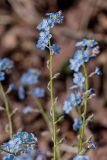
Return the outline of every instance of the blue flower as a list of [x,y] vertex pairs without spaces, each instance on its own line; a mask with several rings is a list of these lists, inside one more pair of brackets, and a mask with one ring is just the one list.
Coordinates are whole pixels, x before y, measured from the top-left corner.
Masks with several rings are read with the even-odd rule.
[[62,11],[59,11],[55,13],[49,13],[45,14],[48,15],[50,20],[54,23],[60,23],[58,24],[62,23],[63,20]]
[[73,130],[76,131],[82,127],[82,120],[79,118],[75,118],[74,121],[73,126]]
[[0,71],[0,81],[3,81],[5,78],[5,73]]
[[32,148],[32,144],[36,145],[38,141],[37,139],[33,134],[25,132],[19,132],[18,134],[13,136],[12,139],[2,145],[1,147],[6,150],[10,152],[15,154],[19,154],[21,151],[25,153],[29,153],[28,152],[33,150]]
[[23,109],[23,113],[25,114],[32,113],[34,111],[32,107],[32,106],[29,105],[27,106]]
[[[40,32],[38,42],[37,40],[37,44],[36,46],[42,50],[44,50],[46,47],[49,48],[48,45],[50,38],[51,40],[52,35],[50,33],[50,29],[54,27],[55,23],[61,23],[63,20],[62,12],[60,11],[59,11],[55,13],[49,13],[45,14],[50,18],[44,19],[42,21],[37,27],[38,30],[42,30],[42,32]],[[58,54],[60,50],[61,49],[54,44],[55,45],[51,46],[53,51]]]
[[96,56],[98,53],[99,55],[99,49],[98,42],[95,40],[88,39],[84,39],[80,42],[78,42],[77,41],[76,46],[79,50],[81,49],[87,52],[90,58],[92,57],[92,58]]
[[27,154],[23,154],[17,158],[19,159],[17,160],[33,160],[33,156],[32,158],[31,155]]
[[49,48],[51,49],[53,53],[59,54],[60,52],[60,48],[55,44],[54,44]]
[[46,46],[47,47],[48,47],[48,43],[52,36],[49,31],[43,31],[45,32],[40,32],[38,41],[37,42],[37,46],[36,44],[37,48],[41,48],[39,49],[44,50]]
[[82,41],[76,43],[76,47],[82,48],[83,47],[93,47],[99,44],[98,43],[96,40],[92,39],[93,40],[84,38]]
[[70,103],[69,99],[65,101],[64,104],[63,109],[64,113],[69,114],[72,109],[71,103]]
[[20,86],[18,89],[18,96],[20,100],[24,100],[25,98],[25,90],[23,86]]
[[74,107],[81,103],[82,99],[81,95],[79,94],[81,93],[74,93],[70,94],[69,98],[64,102],[63,111],[67,114],[69,114],[73,107]]
[[24,144],[28,143],[29,144],[37,143],[38,141],[36,137],[33,137],[35,136],[31,133],[25,132],[19,132],[17,135],[13,136],[13,140],[14,140],[18,138],[20,141],[21,139],[21,143]]
[[82,99],[82,98],[80,93],[71,93],[69,98],[70,100],[70,102],[72,106],[76,106],[81,103]]
[[101,71],[99,67],[96,67],[95,72],[95,74],[99,76],[100,74],[101,76]]
[[88,39],[86,43],[86,38],[84,43],[83,41],[83,45],[82,43],[81,45],[82,41],[80,44],[78,42],[77,45],[78,46],[84,45],[82,47],[88,46],[89,47],[82,49],[80,46],[74,54],[73,58],[71,59],[70,60],[70,69],[76,71],[74,72],[78,72],[78,71],[82,64],[89,61],[89,58],[94,57],[99,53],[99,47],[94,45],[96,44],[97,46],[97,42],[95,41],[96,42],[89,40]]
[[5,79],[5,72],[9,73],[8,72],[8,70],[12,69],[14,65],[13,63],[14,62],[7,58],[3,58],[1,59],[0,60],[0,81],[6,80]]
[[89,55],[86,49],[85,51],[83,50],[78,49],[74,54],[73,58],[77,60],[78,62],[78,64],[79,62],[81,66],[84,62],[88,62],[89,58]]
[[70,59],[69,63],[70,61],[70,69],[76,71],[74,72],[78,72],[81,65],[82,64],[78,63],[78,60],[74,59]]
[[89,56],[87,50],[85,51],[78,49],[80,50],[77,50],[74,54],[73,59],[70,59],[70,69],[76,71],[74,72],[78,72],[79,69],[84,62],[88,62],[89,58]]
[[4,58],[0,59],[0,71],[6,71],[13,68],[14,66],[13,61],[8,58]]
[[9,85],[9,89],[12,90],[16,90],[17,88],[16,89],[16,84],[14,83],[10,83]]
[[76,72],[78,73],[74,73],[73,77],[74,75],[73,81],[78,87],[83,88],[84,87],[85,79],[85,78],[81,72]]
[[93,58],[94,57],[99,53],[99,47],[96,45],[98,45],[97,41],[93,40],[84,39],[80,42],[77,42],[76,44],[77,50],[74,54],[73,59],[70,60],[70,69],[76,71],[74,72],[78,72],[79,69],[83,63],[88,62],[91,57]]
[[54,23],[49,19],[43,19],[40,24],[36,27],[36,29],[41,30],[43,30],[48,31],[49,29],[54,27]]
[[7,157],[3,158],[3,160],[19,160],[13,155],[8,155]]
[[36,29],[41,30],[48,31],[52,28],[54,27],[55,23],[61,23],[63,20],[62,12],[60,11],[59,11],[55,13],[47,13],[46,15],[50,17],[46,19],[43,19],[40,24],[36,27]]
[[24,85],[30,85],[35,84],[39,82],[40,71],[35,69],[30,68],[29,70],[28,68],[28,71],[24,73],[21,77],[21,83]]
[[89,160],[89,157],[86,155],[77,155],[77,156],[72,159],[74,160]]
[[[24,159],[29,160],[33,160],[33,156],[37,156],[38,148],[37,150],[36,146],[38,142],[37,138],[31,133],[23,132],[19,132],[19,133],[13,136],[12,139],[2,145],[1,147],[6,150],[16,155],[17,155],[17,157],[13,155],[8,153],[8,154],[6,153],[7,155],[8,156],[3,159],[5,160],[26,160]],[[23,155],[20,153],[23,152]]]
[[45,90],[42,88],[36,87],[38,88],[33,88],[31,92],[33,96],[39,97],[40,98],[44,97],[45,93]]

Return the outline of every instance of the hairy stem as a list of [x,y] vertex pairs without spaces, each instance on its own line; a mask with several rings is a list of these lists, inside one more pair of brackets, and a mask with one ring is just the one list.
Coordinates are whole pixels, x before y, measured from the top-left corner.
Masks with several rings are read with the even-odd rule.
[[79,148],[80,146],[79,151],[81,152],[83,148],[83,146],[84,134],[85,128],[86,116],[88,105],[88,98],[87,91],[89,87],[88,79],[88,75],[85,63],[83,64],[83,68],[85,79],[85,91],[86,91],[84,103],[84,109],[82,122],[82,126],[80,134],[80,145]]
[[0,84],[0,91],[2,95],[3,100],[5,105],[5,111],[7,115],[9,126],[9,130],[10,138],[12,138],[13,132],[12,119],[9,107],[8,99],[7,98],[4,90],[1,83]]
[[[51,49],[50,50],[50,60],[49,64],[50,78],[50,89],[51,103],[52,118],[52,123],[53,131],[52,129],[53,135],[54,149],[54,160],[58,159],[57,158],[57,151],[56,146],[57,148],[56,144],[57,145],[56,130],[56,122],[55,109],[54,102],[53,87],[53,57]],[[51,45],[50,40],[49,42],[49,48]]]

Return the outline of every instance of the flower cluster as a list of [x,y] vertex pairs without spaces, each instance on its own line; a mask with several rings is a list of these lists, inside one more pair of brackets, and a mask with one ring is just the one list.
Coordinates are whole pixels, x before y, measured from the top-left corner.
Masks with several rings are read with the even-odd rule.
[[2,145],[1,147],[7,151],[10,152],[10,155],[7,155],[7,158],[6,156],[5,160],[12,159],[12,158],[15,159],[14,155],[16,155],[16,156],[21,154],[21,152],[26,153],[28,153],[32,151],[36,146],[38,142],[37,138],[32,134],[31,133],[23,132],[19,132],[18,134],[13,136],[12,139]]
[[76,43],[77,50],[74,54],[73,58],[71,59],[70,60],[70,69],[76,71],[74,72],[78,72],[80,68],[83,64],[84,63],[89,61],[89,59],[95,57],[99,52],[99,47],[97,41],[93,40],[84,39],[80,42]]
[[47,46],[47,48],[52,50],[53,53],[59,54],[60,50],[60,48],[55,44],[49,46],[49,42],[52,37],[51,32],[50,34],[50,29],[51,29],[53,28],[55,24],[59,24],[62,23],[63,19],[62,13],[63,12],[59,11],[55,13],[48,13],[45,15],[49,17],[44,19],[43,19],[41,23],[35,28],[42,31],[40,32],[39,37],[37,44],[37,48],[41,48],[39,49],[44,50]]
[[[12,83],[9,85],[8,92],[12,90],[16,90],[18,95],[18,98],[21,100],[25,100],[26,96],[27,95],[26,90],[28,87],[36,84],[39,83],[39,78],[41,73],[38,69],[30,68],[24,73],[23,73],[20,79],[20,86],[17,87],[15,83]],[[30,94],[39,98],[41,98],[45,95],[45,91],[44,89],[39,87],[36,87],[32,89],[31,90]]]
[[[85,88],[86,79],[85,78],[82,72],[79,71],[80,67],[84,65],[83,64],[89,61],[89,59],[95,56],[99,53],[99,51],[93,52],[93,50],[95,50],[96,46],[98,50],[99,49],[97,41],[93,40],[84,39],[80,42],[77,42],[76,44],[77,50],[74,54],[73,58],[71,59],[70,60],[70,69],[74,71],[73,77],[73,81],[74,85],[70,87],[71,90],[76,89],[78,89],[78,92],[72,93],[70,95],[68,99],[64,102],[64,106],[63,109],[66,114],[70,113],[70,112],[73,108],[73,107],[83,104],[84,99],[85,95],[87,94],[89,98],[93,95],[93,89],[90,88],[87,92],[86,94]],[[101,73],[101,72],[99,68],[97,66],[94,73],[93,71],[93,73],[88,76],[91,77],[90,75],[95,75],[93,74],[100,75]]]
[[6,80],[5,79],[5,73],[8,73],[13,67],[14,66],[13,61],[8,58],[3,58],[1,59],[0,60],[0,81]]

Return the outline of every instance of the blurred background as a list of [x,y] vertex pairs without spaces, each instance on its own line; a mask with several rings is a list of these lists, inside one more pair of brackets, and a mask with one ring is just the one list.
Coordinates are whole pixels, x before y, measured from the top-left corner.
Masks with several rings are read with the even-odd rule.
[[[61,50],[60,55],[54,57],[54,73],[61,72],[60,76],[54,81],[54,87],[55,95],[58,99],[57,108],[58,112],[61,112],[63,104],[67,97],[67,89],[69,85],[71,85],[72,78],[72,74],[69,69],[69,58],[71,58],[75,50],[75,43],[80,40],[84,37],[96,39],[99,43],[100,47],[100,54],[93,60],[88,63],[88,69],[89,73],[93,71],[96,65],[100,67],[102,71],[102,75],[99,77],[93,77],[90,81],[90,86],[96,89],[97,95],[94,99],[89,102],[89,114],[94,113],[94,118],[93,122],[89,124],[89,128],[86,133],[87,135],[94,134],[97,145],[96,151],[90,151],[89,154],[92,160],[107,160],[107,0],[38,0],[0,0],[0,58],[5,57],[11,58],[15,62],[15,66],[13,70],[11,75],[7,77],[6,81],[2,82],[6,90],[8,87],[9,83],[14,82],[18,85],[20,85],[20,77],[27,69],[31,68],[35,68],[41,70],[40,83],[37,85],[45,88],[46,92],[45,97],[40,100],[43,105],[45,110],[48,111],[50,107],[50,99],[49,94],[47,88],[47,84],[49,80],[49,72],[47,68],[47,62],[49,55],[46,51],[42,51],[36,48],[36,42],[38,38],[38,32],[36,29],[36,27],[47,12],[55,12],[59,10],[62,10],[64,18],[64,22],[59,26],[54,27],[53,32],[54,37],[54,41],[60,46]],[[19,130],[25,130],[36,134],[39,140],[39,146],[41,151],[50,159],[48,151],[50,151],[52,144],[47,132],[48,129],[46,124],[40,113],[32,113],[24,115],[23,110],[25,106],[30,105],[37,109],[37,106],[33,100],[30,96],[26,96],[25,100],[19,100],[16,91],[12,91],[9,95],[9,99],[11,110],[18,108],[18,110],[13,118],[14,128],[14,134]],[[73,151],[72,145],[75,143],[77,134],[72,129],[72,115],[66,116],[65,114],[63,122],[59,123],[60,133],[66,138],[62,146],[61,144],[62,160],[67,160],[71,159],[73,155],[72,151]],[[7,140],[8,140],[9,136],[6,132],[6,125],[7,121],[6,116],[1,110],[0,113],[0,142],[1,144]],[[0,98],[0,106],[3,102]]]

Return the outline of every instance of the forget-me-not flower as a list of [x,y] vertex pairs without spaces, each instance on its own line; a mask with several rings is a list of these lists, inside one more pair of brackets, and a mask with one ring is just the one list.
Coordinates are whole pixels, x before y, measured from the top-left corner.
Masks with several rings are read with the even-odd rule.
[[75,131],[76,131],[82,127],[82,120],[79,118],[74,118],[73,129]]
[[18,89],[18,96],[20,100],[24,100],[25,98],[25,90],[23,86],[20,86]]
[[37,46],[36,44],[37,48],[41,48],[39,49],[44,50],[47,46],[48,48],[48,43],[52,36],[49,32],[50,31],[43,31],[45,32],[40,32],[38,41],[37,42]]
[[31,68],[27,70],[28,71],[24,73],[21,77],[21,79],[20,79],[22,84],[25,85],[30,85],[35,84],[39,82],[40,71],[36,69]]
[[78,91],[78,93],[71,93],[69,97],[70,102],[72,106],[76,106],[81,103],[82,99],[81,95]]
[[74,73],[73,76],[73,81],[78,87],[83,88],[84,86],[85,81],[85,77],[83,76],[82,72],[76,72],[78,73]]
[[18,154],[22,151],[22,152],[26,153],[30,153],[28,152],[33,150],[32,148],[32,144],[34,144],[36,146],[38,142],[37,138],[31,133],[23,132],[19,132],[18,134],[13,136],[12,139],[2,145],[1,147],[6,150],[17,155]]
[[49,46],[49,42],[52,37],[51,32],[50,34],[50,29],[53,28],[56,23],[61,23],[63,20],[62,12],[60,11],[59,11],[55,13],[49,13],[45,14],[47,15],[47,18],[43,19],[41,23],[35,28],[42,31],[40,32],[39,37],[39,38],[37,42],[37,48],[41,48],[39,49],[44,50],[46,47],[52,50],[53,53],[55,53],[59,54],[60,50],[60,48],[55,44],[54,44],[51,46]]
[[0,71],[0,81],[3,81],[5,78],[5,73]]
[[0,71],[6,71],[13,68],[14,66],[14,65],[13,61],[8,58],[1,58],[0,61]]
[[78,72],[81,65],[80,62],[79,64],[77,59],[70,59],[69,61],[70,65],[70,69],[76,71],[74,72]]
[[45,90],[43,88],[37,87],[38,88],[33,88],[31,92],[33,96],[35,96],[39,98],[40,98],[44,97],[45,93]]
[[26,114],[31,113],[35,110],[31,107],[33,106],[27,105],[23,110],[23,114]]
[[63,109],[64,113],[69,114],[72,109],[72,106],[69,100],[69,99],[65,101],[63,107]]
[[59,11],[55,13],[49,13],[45,14],[48,15],[50,20],[54,23],[60,23],[58,24],[62,23],[63,20],[62,11]]
[[52,51],[52,52],[58,54],[60,53],[60,48],[55,44],[54,44],[50,47]]
[[77,156],[72,159],[74,160],[89,160],[89,157],[86,155],[77,155]]
[[99,44],[98,43],[96,40],[92,39],[87,39],[85,38],[81,41],[76,43],[76,47],[80,48],[87,47],[93,47]]

